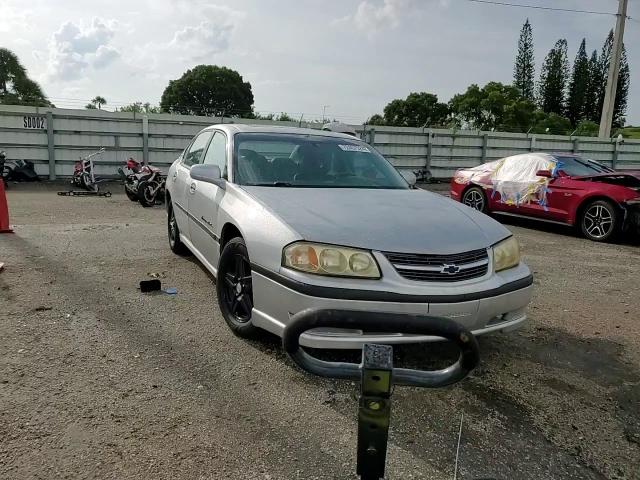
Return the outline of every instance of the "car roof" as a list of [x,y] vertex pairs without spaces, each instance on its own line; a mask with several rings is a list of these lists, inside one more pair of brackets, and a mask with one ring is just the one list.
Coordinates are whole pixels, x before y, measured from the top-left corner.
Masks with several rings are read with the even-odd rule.
[[353,140],[359,140],[359,138],[347,134],[317,129],[270,125],[250,124],[216,124],[206,128],[209,129],[219,129],[224,131],[231,135],[238,133],[252,133],[302,135],[313,135],[327,137],[343,138]]

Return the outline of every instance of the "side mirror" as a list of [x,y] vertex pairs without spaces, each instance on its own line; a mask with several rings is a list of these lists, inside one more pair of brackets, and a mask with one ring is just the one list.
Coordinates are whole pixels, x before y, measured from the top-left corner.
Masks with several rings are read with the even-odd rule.
[[540,177],[549,178],[553,178],[551,171],[547,170],[539,170],[536,172],[536,176]]
[[410,186],[414,186],[417,182],[417,178],[415,174],[411,171],[407,170],[399,170],[399,172],[403,177],[409,184]]
[[190,175],[192,179],[197,180],[216,185],[220,187],[224,188],[225,181],[221,177],[221,172],[219,167],[216,165],[199,164],[191,166]]

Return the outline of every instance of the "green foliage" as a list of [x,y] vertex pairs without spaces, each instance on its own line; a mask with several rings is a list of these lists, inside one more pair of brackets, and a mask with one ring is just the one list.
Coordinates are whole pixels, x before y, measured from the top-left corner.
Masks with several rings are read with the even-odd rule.
[[625,48],[623,44],[619,70],[613,116],[612,127],[623,127],[625,123],[625,119],[628,95],[630,86],[630,71]]
[[151,105],[150,103],[134,102],[134,103],[120,108],[119,111],[121,112],[144,113],[161,113],[160,107]]
[[521,29],[518,45],[518,51],[515,62],[514,71],[514,86],[524,98],[533,102],[535,97],[534,90],[535,64],[532,28],[528,18]]
[[637,127],[629,126],[622,129],[620,129],[620,133],[622,134],[624,138],[635,139],[640,139],[640,127]]
[[25,68],[23,67],[18,58],[13,52],[5,48],[0,48],[0,104],[37,106],[52,107],[53,105],[48,100],[39,85],[34,81],[29,79]]
[[590,120],[582,120],[577,126],[574,135],[577,136],[598,136],[599,132],[599,124]]
[[559,39],[545,58],[542,68],[540,77],[538,98],[539,106],[544,112],[562,115],[565,110],[565,97],[568,75],[569,65],[567,57],[567,41],[564,39]]
[[507,85],[497,82],[490,82],[482,88],[475,84],[470,85],[465,93],[456,95],[451,99],[449,106],[459,125],[480,130],[493,130],[526,131],[531,123],[535,109],[533,102],[521,96],[517,88],[511,85]]
[[603,77],[599,58],[596,50],[594,50],[589,61],[589,82],[587,91],[585,97],[585,118],[586,118],[594,122],[599,122],[601,114],[601,109],[600,96],[602,91],[602,84],[606,81]]
[[185,72],[180,79],[170,81],[161,98],[160,107],[162,111],[188,115],[219,116],[225,115],[252,116],[254,99],[250,83],[244,82],[242,76],[237,72],[228,68],[211,65],[199,65]]
[[535,123],[531,130],[532,133],[560,135],[567,135],[571,133],[572,129],[571,122],[566,118],[553,112],[548,113],[538,110],[535,115]]
[[584,38],[581,43],[573,65],[573,69],[569,86],[569,92],[567,102],[567,116],[573,125],[577,125],[580,120],[587,117],[586,101],[590,86],[590,78],[589,61],[586,51],[586,41]]
[[97,109],[96,105],[92,103],[88,103],[90,104],[85,105],[85,109]]
[[[441,125],[445,123],[449,112],[449,107],[444,103],[439,103],[436,95],[425,92],[418,93],[410,93],[406,99],[396,99],[390,102],[384,109],[384,123],[387,125],[396,126],[419,127],[437,125]],[[379,114],[374,121],[379,121]]]
[[287,121],[291,122],[296,120],[290,116],[286,113],[285,112],[281,112],[275,119],[277,121]]
[[370,125],[376,125],[380,126],[387,125],[383,116],[379,114],[375,114],[365,121],[365,124]]

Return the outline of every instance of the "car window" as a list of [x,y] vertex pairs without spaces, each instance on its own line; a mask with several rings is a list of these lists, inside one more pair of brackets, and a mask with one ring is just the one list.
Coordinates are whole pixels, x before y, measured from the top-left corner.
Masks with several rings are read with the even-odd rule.
[[226,177],[227,171],[226,164],[227,166],[226,158],[227,160],[226,149],[226,136],[220,132],[216,132],[208,148],[203,160],[203,164],[216,165],[220,168],[221,173],[223,177]]
[[183,158],[184,165],[189,166],[199,163],[202,156],[203,152],[207,145],[212,135],[212,131],[204,131],[199,134],[194,140],[186,153]]
[[592,175],[598,173],[604,173],[612,171],[604,166],[592,161],[583,158],[573,157],[556,157],[558,162],[558,169],[570,176],[581,176]]
[[235,136],[234,147],[235,183],[242,185],[313,188],[362,188],[405,189],[409,188],[408,184],[392,165],[372,147],[358,140],[339,137],[318,136],[305,134],[295,135],[291,134],[243,133]]

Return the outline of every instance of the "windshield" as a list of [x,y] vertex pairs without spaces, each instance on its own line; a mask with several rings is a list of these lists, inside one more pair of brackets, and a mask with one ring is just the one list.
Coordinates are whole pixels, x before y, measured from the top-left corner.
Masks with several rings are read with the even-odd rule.
[[309,135],[267,134],[241,133],[235,136],[234,160],[235,164],[235,183],[242,185],[285,187],[408,189],[408,184],[392,165],[368,145],[355,139],[350,139]]
[[581,176],[592,175],[596,173],[609,173],[614,171],[612,169],[592,160],[580,157],[558,156],[556,158],[558,162],[558,169],[570,176]]

